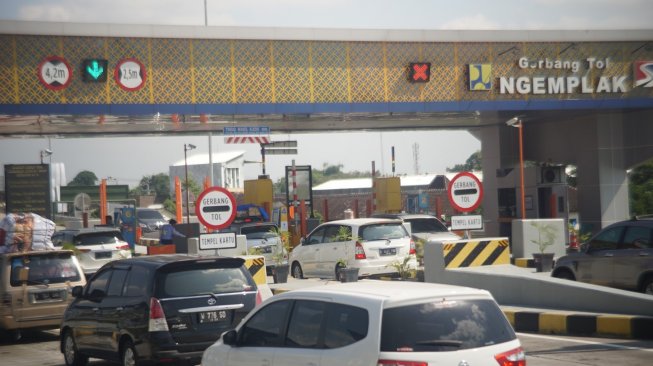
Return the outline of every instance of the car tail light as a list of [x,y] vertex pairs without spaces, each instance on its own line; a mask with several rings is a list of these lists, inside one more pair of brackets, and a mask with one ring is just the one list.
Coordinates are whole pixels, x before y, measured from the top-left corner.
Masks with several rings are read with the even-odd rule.
[[523,349],[520,347],[510,351],[495,355],[495,358],[500,366],[526,366],[526,358]]
[[258,305],[262,303],[263,302],[262,298],[261,291],[260,289],[257,290],[256,299],[256,305]]
[[427,362],[408,361],[390,360],[378,360],[377,365],[378,366],[428,366]]
[[157,298],[152,297],[150,300],[150,314],[149,318],[148,329],[150,332],[157,331],[167,331],[169,330],[163,309],[160,302]]
[[121,250],[130,250],[130,248],[128,244],[124,245],[120,245],[119,247],[118,245],[116,249]]
[[89,249],[79,249],[78,247],[78,251],[82,253],[88,253],[92,251]]
[[366,255],[362,245],[360,242],[356,242],[355,247],[355,259],[357,260],[361,260],[366,259]]
[[410,240],[410,245],[409,254],[416,254],[416,247],[415,243],[413,239]]

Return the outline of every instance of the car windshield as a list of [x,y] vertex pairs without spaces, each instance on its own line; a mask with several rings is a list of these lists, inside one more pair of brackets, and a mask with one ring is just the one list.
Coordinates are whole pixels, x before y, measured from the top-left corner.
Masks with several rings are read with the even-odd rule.
[[29,268],[27,284],[41,284],[46,285],[54,283],[63,283],[67,281],[79,281],[81,278],[71,254],[63,254],[33,255],[26,255],[18,257],[14,257],[11,261],[11,273],[10,284],[15,287],[22,285],[19,276],[21,268]]
[[161,213],[155,210],[137,210],[137,216],[139,219],[160,220],[164,221],[164,218]]
[[443,300],[385,309],[383,313],[382,323],[381,352],[437,352],[461,350],[494,345],[516,339],[515,333],[497,305],[492,300]]
[[119,242],[123,240],[122,236],[120,232],[116,231],[117,232],[106,232],[90,233],[86,233],[76,236],[74,242],[75,246],[99,245],[104,244],[114,244]]
[[389,239],[396,239],[403,238],[408,236],[407,232],[403,225],[399,223],[390,223],[386,224],[375,224],[362,226],[359,230],[359,237],[364,241],[384,240]]
[[165,273],[157,280],[158,284],[157,287],[161,293],[162,297],[181,297],[244,291],[253,289],[252,285],[239,266],[236,268],[191,268]]
[[441,222],[434,218],[417,218],[413,219],[404,219],[411,224],[411,229],[413,233],[421,233],[444,232],[448,232],[448,228],[441,223]]

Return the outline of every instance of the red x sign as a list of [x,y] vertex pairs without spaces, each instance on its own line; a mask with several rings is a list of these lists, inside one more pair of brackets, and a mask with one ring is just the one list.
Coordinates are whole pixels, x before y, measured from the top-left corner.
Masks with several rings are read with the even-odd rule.
[[412,82],[428,82],[430,79],[430,69],[431,63],[409,63],[409,80]]

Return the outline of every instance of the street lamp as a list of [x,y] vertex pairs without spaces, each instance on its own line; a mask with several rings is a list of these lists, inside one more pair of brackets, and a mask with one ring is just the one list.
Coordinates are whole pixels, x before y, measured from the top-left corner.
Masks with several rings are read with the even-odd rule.
[[523,123],[520,118],[514,117],[507,121],[506,120],[506,125],[518,128],[519,140],[519,153],[520,175],[520,184],[521,206],[521,216],[522,220],[526,218],[525,213],[525,195],[524,172],[523,147]]
[[51,156],[53,152],[50,149],[40,150],[40,160],[41,164],[45,163],[43,161],[44,157],[46,157]]
[[190,204],[189,187],[188,174],[187,155],[187,151],[192,150],[196,148],[196,146],[191,144],[184,144],[184,149],[185,171],[186,194],[187,205],[186,208],[187,223],[190,223],[190,217],[189,210]]

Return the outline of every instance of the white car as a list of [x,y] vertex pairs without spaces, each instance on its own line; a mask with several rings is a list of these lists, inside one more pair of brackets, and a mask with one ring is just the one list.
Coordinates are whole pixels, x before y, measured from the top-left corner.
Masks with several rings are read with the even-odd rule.
[[364,280],[357,282],[312,287],[276,295],[251,312],[235,329],[225,332],[217,342],[204,351],[201,366],[228,366],[257,365],[282,366],[305,365],[326,366],[339,365],[374,366],[481,365],[526,366],[525,354],[514,331],[497,304],[487,291],[463,287],[420,282]]
[[417,264],[415,257],[415,244],[400,220],[396,220],[376,218],[360,218],[327,222],[318,226],[291,251],[289,261],[292,276],[296,278],[314,277],[325,278],[338,278],[338,270],[344,266],[359,269],[358,277],[366,277],[378,275],[389,275],[398,274],[398,270],[395,264],[403,264],[406,257],[410,256],[405,264],[409,268],[416,268]]
[[52,241],[55,247],[73,250],[87,278],[93,274],[101,267],[108,262],[119,259],[131,258],[132,254],[129,245],[123,238],[122,234],[118,228],[108,227],[97,227],[93,228],[69,229],[62,230],[54,233],[52,237]]

